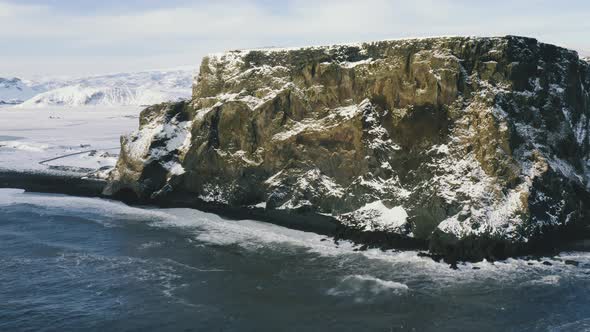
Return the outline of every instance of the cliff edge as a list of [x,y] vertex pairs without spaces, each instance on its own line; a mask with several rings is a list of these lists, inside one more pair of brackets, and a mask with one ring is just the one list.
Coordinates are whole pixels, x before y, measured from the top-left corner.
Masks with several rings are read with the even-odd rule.
[[104,193],[151,202],[184,195],[209,204],[290,212],[295,218],[304,213],[328,216],[341,226],[340,234],[354,234],[359,239],[368,234],[390,234],[388,238],[424,241],[433,252],[460,259],[498,258],[524,253],[531,249],[550,244],[551,239],[588,231],[590,144],[588,132],[590,112],[590,64],[580,59],[576,52],[521,37],[508,36],[495,38],[453,37],[399,40],[309,48],[233,51],[203,58],[191,101],[151,106],[142,112],[139,130],[123,138],[120,158]]

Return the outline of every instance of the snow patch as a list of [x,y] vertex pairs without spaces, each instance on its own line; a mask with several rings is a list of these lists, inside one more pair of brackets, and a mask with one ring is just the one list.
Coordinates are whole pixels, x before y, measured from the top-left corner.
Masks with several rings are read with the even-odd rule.
[[405,228],[407,225],[407,221],[408,215],[405,209],[401,206],[395,206],[391,208],[387,207],[381,200],[369,203],[358,209],[352,212],[340,215],[338,218],[342,223],[353,227],[360,228],[364,231],[387,231],[397,233],[405,233]]
[[44,151],[50,147],[50,145],[41,143],[26,142],[18,141],[2,141],[0,144],[0,149],[4,148],[7,149],[13,149],[22,151],[35,152],[40,152]]
[[354,68],[361,65],[368,65],[373,63],[374,62],[372,58],[368,58],[368,59],[361,60],[353,62],[348,62],[348,61],[340,63],[341,66],[349,69]]
[[389,208],[384,205],[382,201],[376,201],[365,205],[361,209],[356,210],[361,213],[370,213],[377,212],[379,216],[373,220],[372,226],[376,228],[397,228],[402,227],[406,223],[408,216],[407,212],[405,210],[402,206],[396,206],[392,208]]

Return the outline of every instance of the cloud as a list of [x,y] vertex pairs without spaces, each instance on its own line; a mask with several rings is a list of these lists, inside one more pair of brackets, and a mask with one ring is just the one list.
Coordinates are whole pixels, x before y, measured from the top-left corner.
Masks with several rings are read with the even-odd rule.
[[37,5],[21,5],[3,2],[0,2],[0,18],[4,19],[11,18],[16,18],[20,16],[27,15],[25,16],[33,15],[44,12],[46,9],[46,7]]
[[[533,36],[545,41],[579,49],[590,49],[586,36],[590,29],[588,5],[559,6],[546,0],[512,1],[498,0],[493,3],[479,3],[463,0],[419,0],[413,1],[387,0],[300,0],[264,2],[256,1],[203,1],[189,5],[171,5],[165,8],[139,8],[121,13],[100,10],[99,14],[83,14],[64,10],[54,6],[11,4],[0,0],[0,43],[11,46],[3,52],[0,73],[12,70],[11,64],[20,63],[21,68],[31,65],[30,71],[37,73],[52,73],[56,71],[80,72],[87,68],[111,68],[118,71],[127,64],[132,67],[139,63],[156,67],[197,64],[199,57],[205,54],[229,49],[268,46],[293,46],[415,36],[450,35],[492,35],[517,34]],[[62,58],[71,59],[72,65],[64,66]]]

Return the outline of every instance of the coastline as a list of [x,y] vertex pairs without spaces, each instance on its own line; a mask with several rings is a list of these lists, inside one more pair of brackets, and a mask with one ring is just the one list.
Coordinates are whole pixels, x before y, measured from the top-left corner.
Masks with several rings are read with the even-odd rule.
[[149,206],[161,208],[187,208],[215,214],[230,220],[256,220],[292,229],[319,234],[338,244],[339,240],[347,240],[359,245],[358,251],[373,248],[384,250],[420,250],[420,255],[429,257],[437,261],[443,261],[455,268],[459,262],[470,261],[474,262],[485,260],[491,261],[502,260],[512,257],[536,260],[570,250],[590,251],[590,230],[581,233],[579,229],[565,229],[542,238],[526,246],[498,242],[493,239],[463,239],[452,244],[440,242],[406,238],[393,234],[382,232],[365,232],[344,227],[331,217],[304,210],[287,211],[275,210],[268,211],[263,208],[251,207],[229,207],[221,204],[206,202],[190,195],[179,193],[166,198],[146,201],[131,200],[120,196],[106,196],[102,192],[108,181],[100,179],[86,177],[78,173],[44,172],[5,170],[0,169],[0,188],[22,189],[28,192],[48,193],[114,200],[132,206]]
[[152,206],[162,208],[188,208],[217,214],[225,218],[237,221],[247,219],[261,221],[292,229],[320,234],[332,238],[336,243],[340,240],[349,240],[367,247],[377,247],[382,249],[419,250],[428,250],[428,246],[425,241],[409,239],[383,232],[362,232],[345,228],[332,217],[303,210],[290,211],[270,210],[254,207],[230,207],[217,203],[206,202],[188,194],[184,195],[180,193],[161,199],[141,201],[119,196],[109,196],[102,193],[108,181],[100,179],[85,177],[75,173],[58,173],[6,170],[0,170],[0,188],[22,189],[28,192],[48,193],[107,199],[119,201],[131,206]]
[[34,192],[71,195],[75,196],[105,198],[102,194],[102,190],[106,182],[105,180],[86,178],[73,173],[53,173],[33,171],[26,171],[6,170],[0,169],[0,188],[7,188],[24,189],[25,191]]

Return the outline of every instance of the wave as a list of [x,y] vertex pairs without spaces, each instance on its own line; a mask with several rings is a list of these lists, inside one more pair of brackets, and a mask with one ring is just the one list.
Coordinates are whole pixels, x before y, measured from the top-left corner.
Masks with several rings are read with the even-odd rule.
[[[437,262],[427,257],[422,257],[418,251],[383,251],[379,249],[358,250],[359,246],[347,241],[340,241],[336,243],[331,239],[318,234],[294,230],[254,220],[228,220],[214,214],[188,209],[169,209],[164,211],[168,214],[175,215],[175,219],[164,219],[151,224],[157,227],[179,227],[193,233],[195,239],[203,243],[218,245],[237,245],[246,250],[258,250],[264,248],[275,250],[287,250],[294,247],[302,249],[311,254],[324,258],[327,264],[333,264],[335,270],[342,269],[348,271],[364,271],[356,276],[363,275],[368,278],[376,278],[385,271],[392,271],[403,283],[410,283],[414,280],[426,280],[435,287],[453,287],[459,283],[482,283],[486,281],[497,286],[497,280],[503,280],[509,282],[524,283],[533,279],[547,284],[567,278],[587,278],[587,274],[590,270],[590,252],[566,252],[554,257],[544,257],[534,260],[515,258],[493,262],[483,261],[474,263],[466,262],[459,265],[459,270],[453,270],[445,262]],[[578,262],[578,266],[566,264],[569,259]],[[558,280],[550,276],[560,276]]]
[[590,331],[590,318],[585,318],[583,319],[582,319],[567,323],[557,326],[548,328],[548,331],[555,332],[564,332],[569,331],[573,332],[582,331]]
[[174,219],[174,216],[161,211],[134,207],[131,207],[120,202],[104,199],[79,197],[63,195],[50,194],[28,193],[21,189],[0,189],[0,208],[24,206],[30,207],[33,206],[40,207],[47,213],[56,213],[75,216],[80,215],[88,219],[95,220],[116,219],[134,221],[154,221],[168,219]]
[[557,275],[548,275],[542,277],[538,279],[531,280],[527,282],[523,283],[526,285],[558,285],[560,284],[561,276]]
[[[314,233],[299,231],[255,220],[229,220],[214,214],[188,209],[154,209],[130,207],[122,203],[103,199],[73,197],[69,196],[26,193],[21,190],[0,189],[0,208],[22,204],[33,204],[49,211],[73,215],[78,214],[94,216],[105,224],[104,219],[115,220],[115,224],[122,224],[126,221],[135,221],[143,223],[148,227],[169,228],[180,228],[196,241],[195,245],[236,245],[245,250],[258,251],[262,249],[291,253],[295,250],[308,253],[308,259],[320,258],[334,270],[353,275],[373,278],[391,272],[399,282],[410,284],[415,280],[425,280],[435,288],[453,287],[459,283],[488,283],[496,286],[498,279],[523,284],[532,280],[537,280],[536,284],[557,284],[569,278],[587,278],[590,268],[590,252],[570,252],[537,260],[518,259],[514,258],[496,262],[461,263],[458,270],[450,269],[447,264],[423,257],[417,251],[382,251],[378,249],[359,251],[357,245],[347,241],[340,241],[336,243],[330,238]],[[160,246],[156,243],[148,243],[143,249]],[[576,261],[578,266],[567,264],[568,260]]]
[[380,296],[401,295],[407,293],[410,289],[406,284],[394,281],[381,279],[370,275],[350,275],[343,278],[337,286],[328,290],[326,293],[332,296],[353,296],[355,302],[369,302],[375,300]]
[[156,227],[170,227],[183,228],[194,233],[195,239],[202,242],[219,245],[238,245],[247,249],[256,249],[276,245],[289,245],[304,248],[309,251],[328,256],[342,255],[344,253],[352,253],[355,245],[347,241],[342,241],[338,244],[322,235],[314,233],[295,230],[264,222],[253,220],[234,220],[226,219],[215,214],[189,209],[164,209],[165,213],[173,216],[175,218],[163,219],[151,224]]

